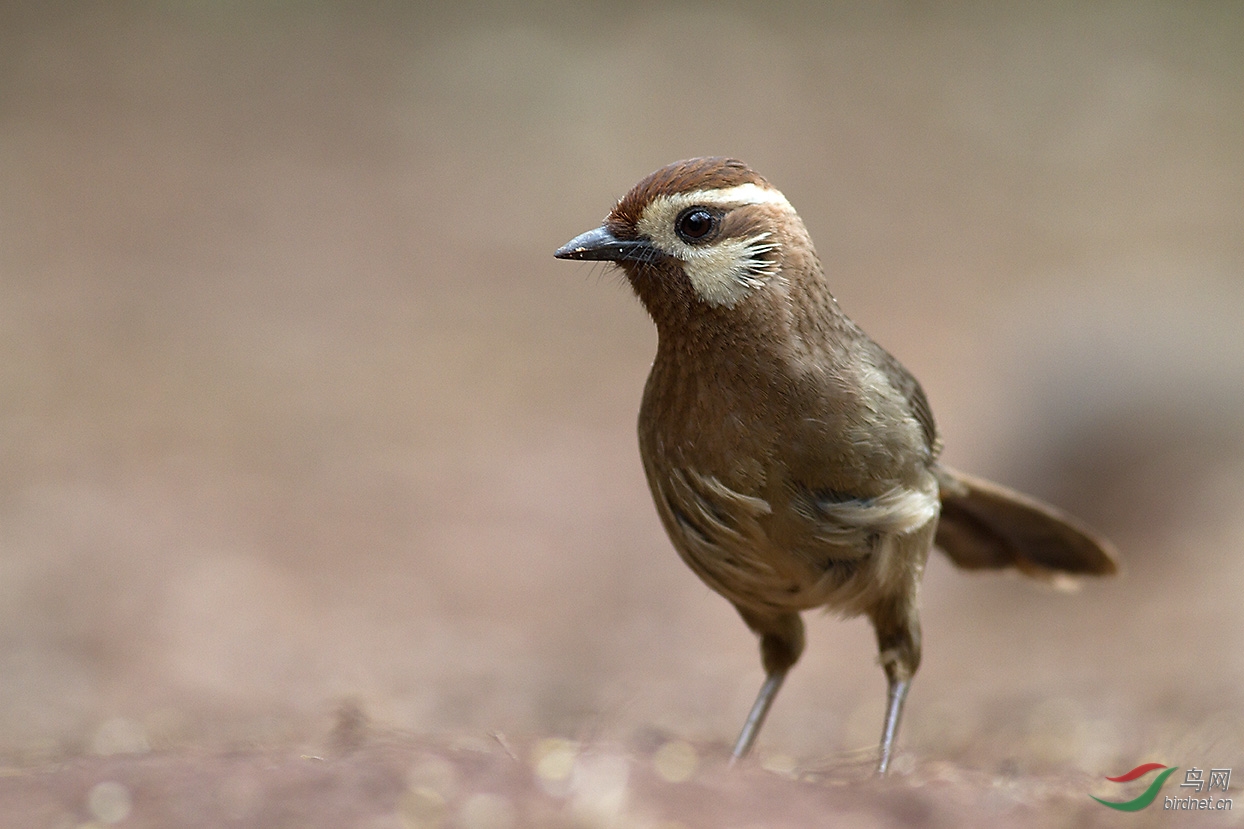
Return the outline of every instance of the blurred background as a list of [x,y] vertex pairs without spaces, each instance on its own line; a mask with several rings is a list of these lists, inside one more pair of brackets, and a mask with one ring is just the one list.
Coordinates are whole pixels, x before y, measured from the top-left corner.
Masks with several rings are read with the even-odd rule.
[[[806,220],[843,308],[922,379],[944,435],[947,462],[1050,499],[1116,540],[1127,575],[1062,595],[1007,576],[960,574],[935,555],[924,590],[925,658],[901,735],[907,753],[989,770],[1117,774],[1145,760],[1220,768],[1244,758],[1244,91],[1244,8],[1230,3],[802,3],[762,10],[746,4],[332,4],[147,2],[122,4],[4,3],[0,18],[0,754],[8,764],[152,748],[296,744],[328,733],[341,706],[358,707],[377,727],[408,732],[615,740],[636,745],[670,736],[723,746],[733,738],[762,678],[756,643],[731,608],[684,568],[661,531],[640,470],[634,423],[656,333],[622,280],[608,269],[552,260],[552,250],[598,222],[639,177],[677,158],[720,153],[742,157],[784,192]],[[813,761],[872,750],[880,728],[885,684],[867,623],[809,615],[809,646],[762,735],[761,750]]]

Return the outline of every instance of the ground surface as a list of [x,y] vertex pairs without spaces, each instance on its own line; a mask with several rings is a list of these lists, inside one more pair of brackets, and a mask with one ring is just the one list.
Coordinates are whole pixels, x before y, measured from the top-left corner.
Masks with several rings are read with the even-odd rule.
[[[594,7],[552,3],[470,8],[378,4],[346,16],[329,8],[154,2],[83,12],[74,5],[5,3],[0,22],[0,826],[401,826],[1216,825],[1221,815],[1111,812],[1087,798],[1127,799],[1145,786],[1104,781],[1145,761],[1200,768],[1244,768],[1244,554],[1244,14],[1230,3],[1008,8],[812,4],[762,16],[742,5]],[[867,778],[885,690],[865,623],[811,617],[808,651],[778,701],[752,764],[727,774],[722,757],[761,679],[755,643],[731,610],[680,565],[657,525],[638,463],[633,422],[655,336],[642,311],[611,273],[550,258],[554,248],[594,224],[636,179],[672,159],[711,152],[742,156],[784,190],[808,223],[844,308],[923,379],[945,439],[947,461],[1051,499],[1113,537],[1126,558],[1127,576],[1066,596],[1002,576],[963,576],[935,557],[924,590],[925,661],[912,693],[893,780]]]

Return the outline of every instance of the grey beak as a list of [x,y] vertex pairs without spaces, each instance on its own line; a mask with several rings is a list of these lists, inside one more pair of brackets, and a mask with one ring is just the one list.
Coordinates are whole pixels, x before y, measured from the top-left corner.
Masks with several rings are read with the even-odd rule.
[[556,258],[572,260],[633,261],[652,262],[657,252],[648,242],[641,240],[622,240],[613,235],[606,227],[602,226],[579,235],[553,253]]

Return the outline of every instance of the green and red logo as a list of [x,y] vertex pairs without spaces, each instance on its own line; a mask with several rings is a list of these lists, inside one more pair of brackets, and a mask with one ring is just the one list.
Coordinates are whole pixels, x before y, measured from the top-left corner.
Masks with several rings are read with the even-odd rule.
[[1137,798],[1126,801],[1109,801],[1090,795],[1095,800],[1103,805],[1116,810],[1129,812],[1142,810],[1152,804],[1162,786],[1171,775],[1179,769],[1175,767],[1168,767],[1163,764],[1152,762],[1138,766],[1125,774],[1114,777],[1106,777],[1106,780],[1116,783],[1128,783],[1144,776],[1155,770],[1164,769]]

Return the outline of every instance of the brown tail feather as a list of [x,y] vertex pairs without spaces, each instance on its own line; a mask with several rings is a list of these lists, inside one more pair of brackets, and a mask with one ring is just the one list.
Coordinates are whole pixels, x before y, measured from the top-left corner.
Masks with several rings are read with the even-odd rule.
[[1059,581],[1063,575],[1109,575],[1118,572],[1117,554],[1108,542],[1094,535],[1075,519],[1048,505],[995,483],[942,467],[939,471],[942,506],[935,542],[957,566],[967,569],[996,569],[1014,566],[1027,575],[1047,581]]

